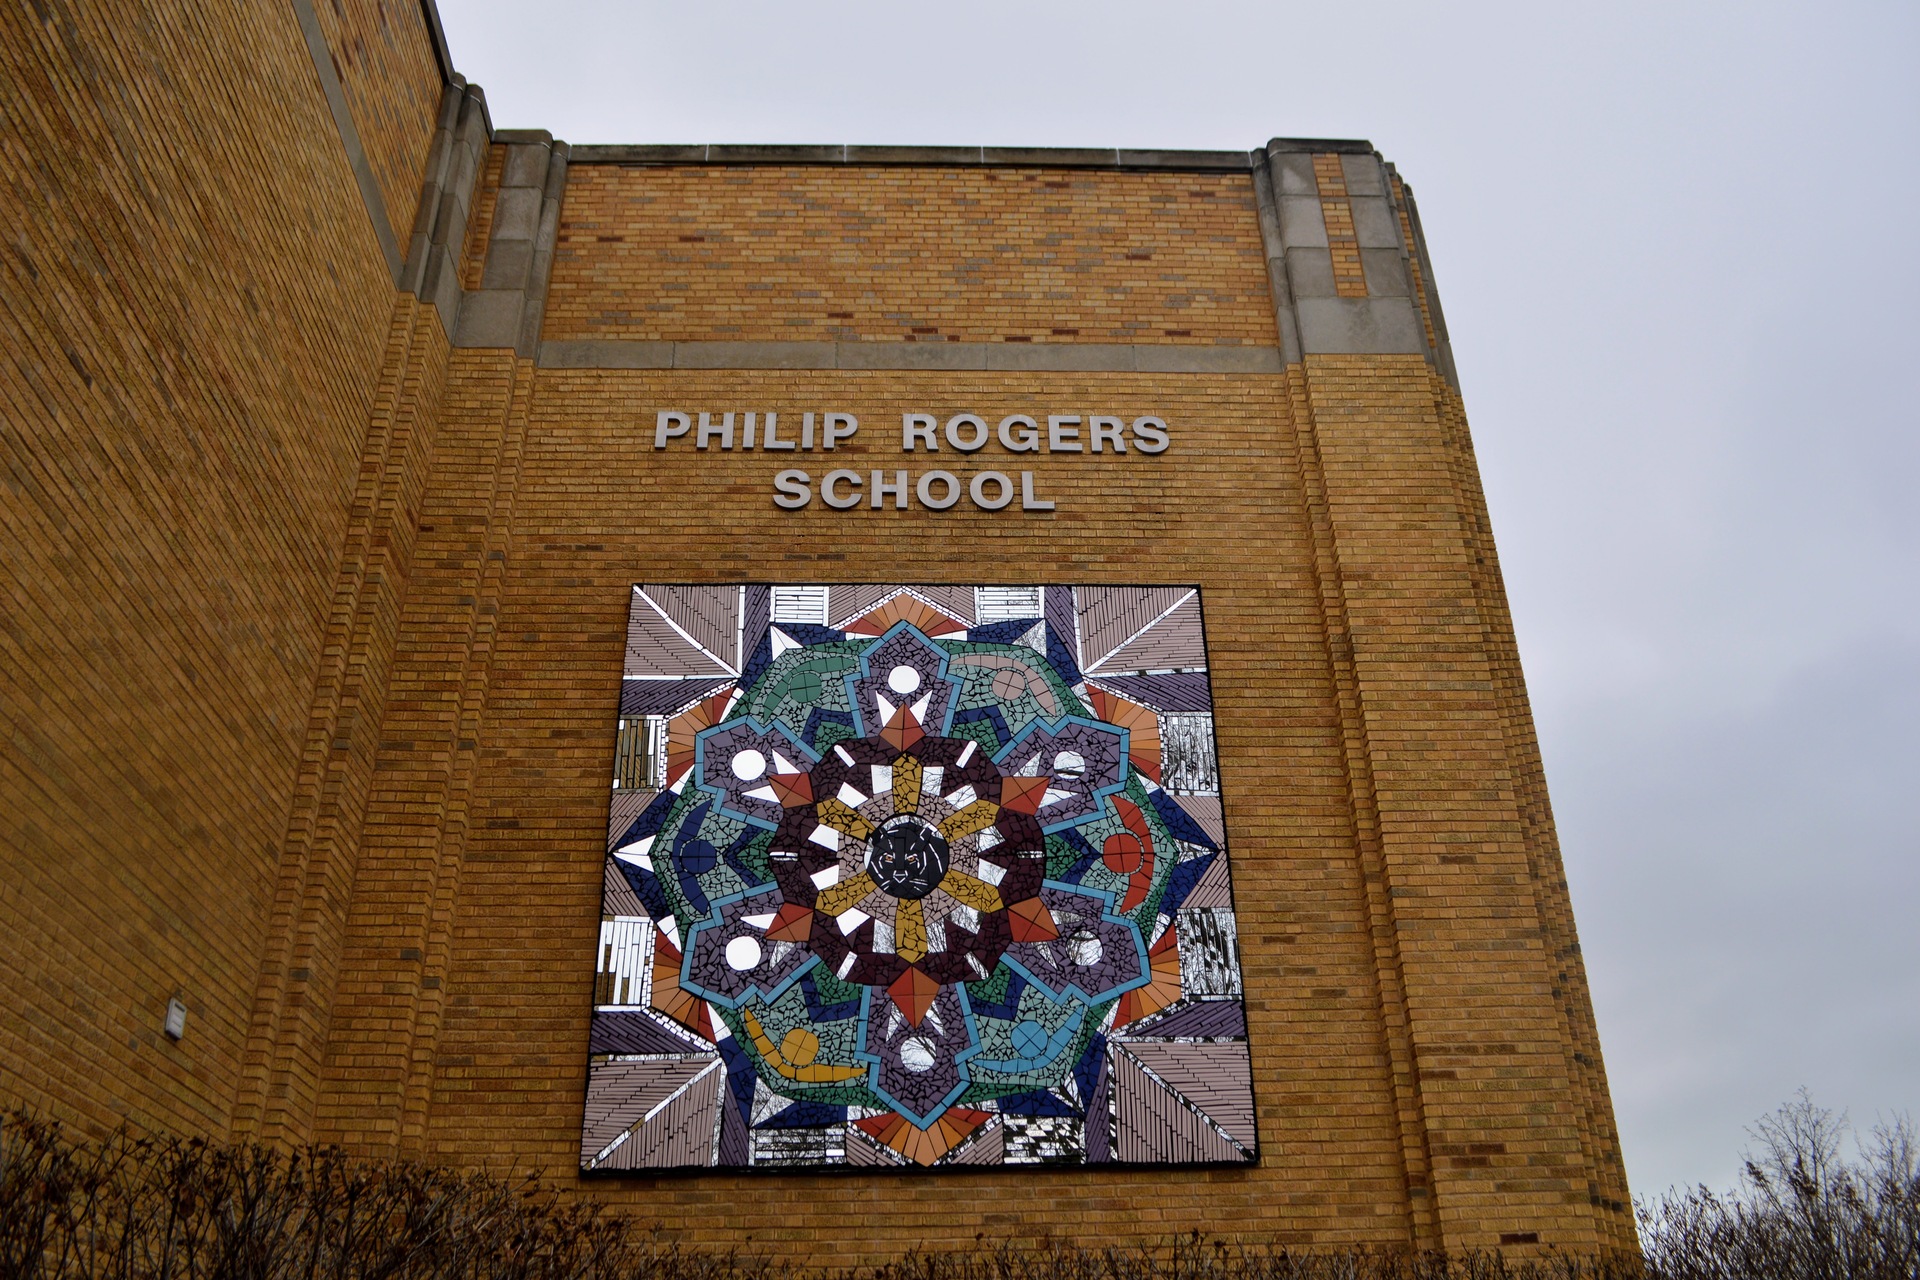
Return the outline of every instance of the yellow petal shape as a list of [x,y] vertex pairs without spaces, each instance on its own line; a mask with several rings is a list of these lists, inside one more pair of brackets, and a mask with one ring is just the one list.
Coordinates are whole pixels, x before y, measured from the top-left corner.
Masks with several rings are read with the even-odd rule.
[[903,899],[897,905],[895,923],[895,953],[911,964],[923,958],[928,954],[929,944],[921,900]]
[[1003,902],[997,889],[978,879],[960,872],[950,870],[942,880],[939,888],[963,904],[982,912],[991,912],[1001,909]]
[[913,813],[919,805],[923,774],[921,763],[913,757],[902,755],[892,763],[892,792],[895,813]]
[[873,832],[873,824],[837,798],[829,797],[818,802],[814,808],[821,823],[852,838],[864,840]]
[[815,911],[831,916],[837,916],[856,905],[878,886],[869,874],[863,871],[832,885],[821,891],[815,903]]
[[987,800],[977,800],[945,819],[940,825],[941,834],[951,841],[957,841],[992,826],[998,817],[999,805]]

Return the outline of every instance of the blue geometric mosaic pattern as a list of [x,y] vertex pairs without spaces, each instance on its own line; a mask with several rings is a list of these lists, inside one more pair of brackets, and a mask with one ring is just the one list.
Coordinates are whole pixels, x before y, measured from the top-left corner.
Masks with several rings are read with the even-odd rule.
[[963,1164],[1248,1163],[1258,1148],[1199,592],[1187,587],[854,586],[637,585],[631,601],[581,1153],[583,1170],[864,1167],[918,1169]]

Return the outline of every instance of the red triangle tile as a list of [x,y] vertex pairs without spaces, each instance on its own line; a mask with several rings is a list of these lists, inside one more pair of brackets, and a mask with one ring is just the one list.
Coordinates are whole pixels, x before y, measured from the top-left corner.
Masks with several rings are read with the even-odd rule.
[[1057,924],[1040,898],[1036,897],[1012,905],[1009,909],[1009,925],[1013,939],[1020,943],[1052,941],[1060,936]]
[[813,802],[810,774],[802,773],[769,775],[768,782],[782,806],[788,808],[800,807]]
[[1045,776],[1033,777],[1004,777],[1001,781],[1000,808],[1033,816],[1037,813],[1051,780]]
[[918,1028],[940,991],[939,984],[917,967],[910,967],[888,987],[888,994],[911,1025]]
[[909,707],[903,705],[897,709],[879,735],[884,741],[897,750],[903,751],[916,744],[926,735]]
[[798,904],[789,903],[781,907],[765,934],[769,939],[805,944],[811,939],[815,913],[811,908]]

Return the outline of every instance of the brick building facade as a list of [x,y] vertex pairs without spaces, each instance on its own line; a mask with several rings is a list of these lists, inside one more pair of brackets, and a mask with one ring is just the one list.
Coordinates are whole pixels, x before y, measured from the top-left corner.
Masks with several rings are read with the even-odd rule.
[[[482,94],[452,71],[430,6],[267,0],[162,15],[120,0],[41,0],[0,20],[6,413],[0,776],[0,1095],[88,1127],[135,1125],[576,1176],[613,737],[633,582],[1185,583],[1203,588],[1261,1154],[1248,1168],[997,1171],[981,1175],[670,1175],[579,1182],[700,1244],[833,1240],[852,1211],[877,1240],[942,1246],[987,1233],[1144,1241],[1189,1227],[1311,1245],[1631,1247],[1626,1181],[1529,710],[1432,271],[1410,190],[1366,143],[1281,139],[1248,153],[911,148],[578,146],[491,126]],[[898,424],[910,414],[1159,417],[1167,450],[904,453]],[[847,412],[862,425],[834,454],[654,445],[659,410]],[[830,465],[866,481],[937,466],[1022,473],[1047,509],[828,504],[817,488]],[[775,505],[780,467],[811,471],[805,507]],[[161,1031],[169,998],[189,1011],[182,1039]]]

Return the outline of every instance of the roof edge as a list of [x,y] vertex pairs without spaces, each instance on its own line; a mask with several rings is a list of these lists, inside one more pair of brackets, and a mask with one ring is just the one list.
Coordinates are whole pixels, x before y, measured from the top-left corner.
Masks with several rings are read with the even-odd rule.
[[1273,138],[1267,145],[1268,153],[1306,153],[1372,155],[1378,154],[1370,141],[1362,139],[1293,138]]
[[[1208,172],[1245,172],[1251,167],[1250,153],[1241,151],[1171,150],[1158,149],[948,146],[784,145],[697,144],[687,145],[585,145],[571,147],[571,163],[637,166],[864,166],[1097,169]],[[1371,154],[1370,143],[1338,143],[1341,150],[1357,147]]]

